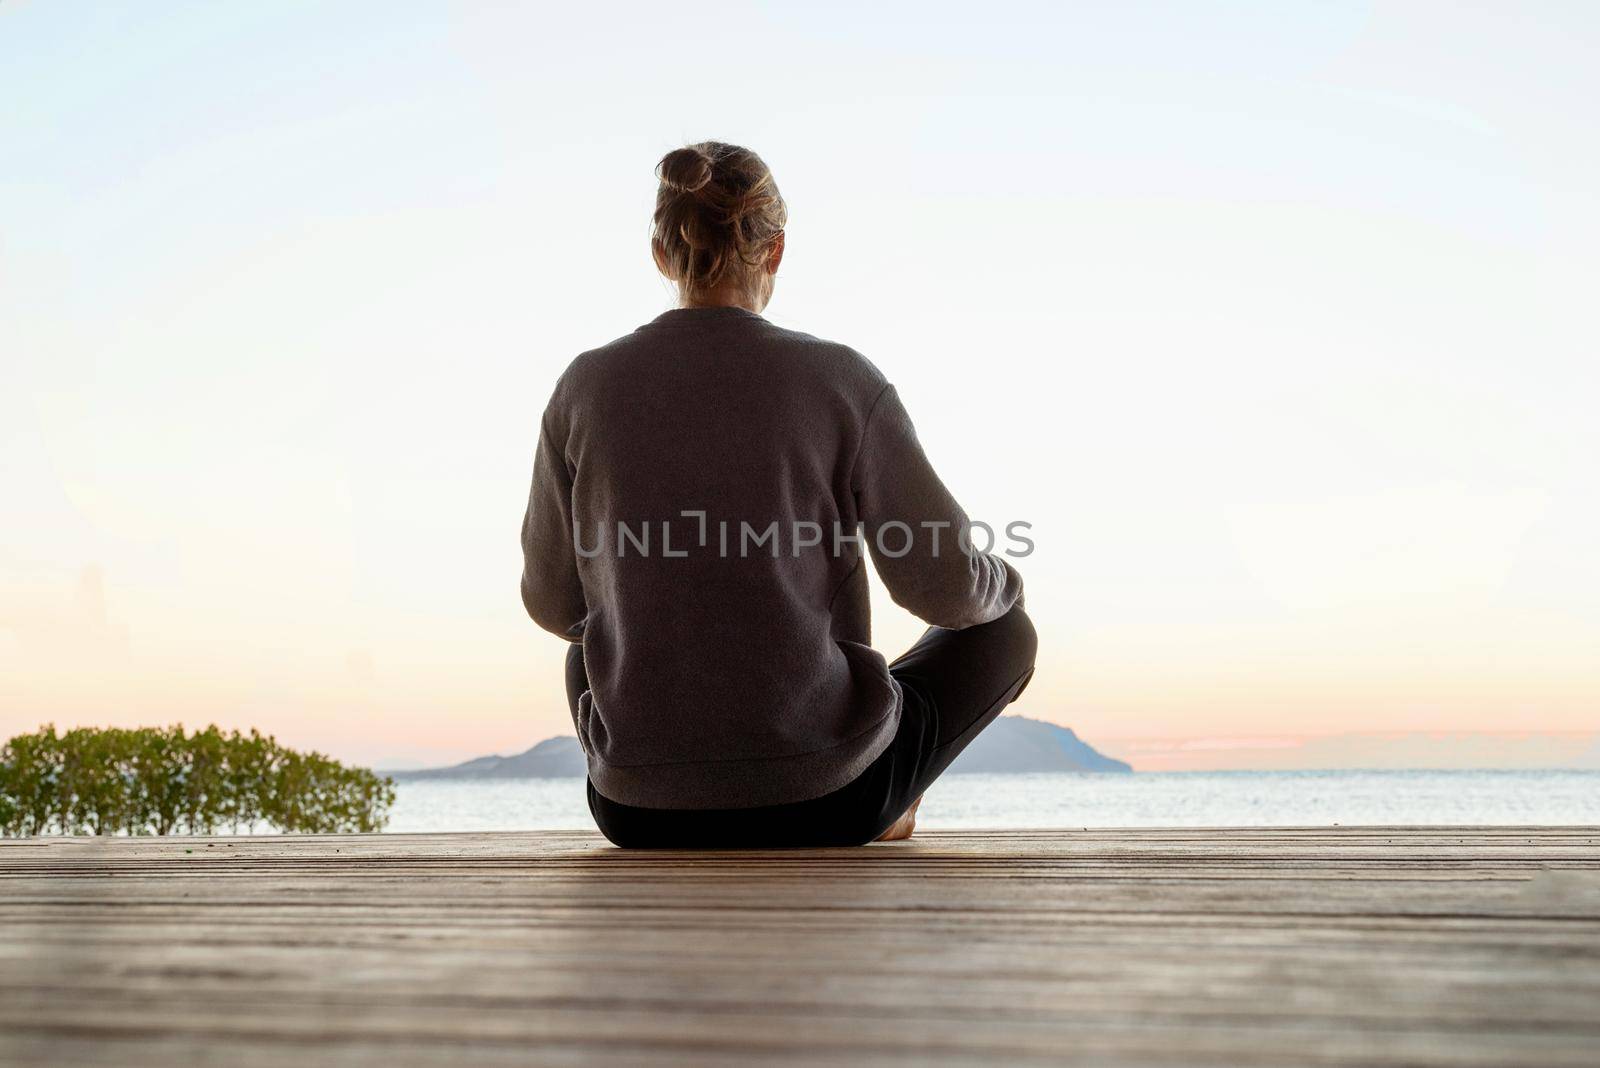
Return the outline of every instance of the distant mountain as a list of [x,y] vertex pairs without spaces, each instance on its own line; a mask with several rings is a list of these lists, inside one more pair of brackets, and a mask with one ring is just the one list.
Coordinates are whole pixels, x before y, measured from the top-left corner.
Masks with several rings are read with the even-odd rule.
[[1077,737],[1074,731],[1054,724],[1017,715],[999,717],[969,745],[948,769],[949,773],[986,773],[991,774],[1045,772],[1127,773],[1133,771],[1129,764],[1103,755]]
[[420,770],[390,772],[391,777],[399,780],[468,779],[514,779],[580,777],[586,775],[586,760],[575,736],[559,736],[542,741],[528,750],[513,756],[485,756],[449,767]]
[[[1126,773],[1132,770],[1127,763],[1104,756],[1078,738],[1072,730],[1021,716],[1003,716],[981,733],[948,770],[952,773],[1101,772]],[[560,736],[543,741],[515,756],[485,756],[445,768],[390,772],[396,780],[462,779],[467,780],[581,777],[586,774],[586,761],[575,736]]]

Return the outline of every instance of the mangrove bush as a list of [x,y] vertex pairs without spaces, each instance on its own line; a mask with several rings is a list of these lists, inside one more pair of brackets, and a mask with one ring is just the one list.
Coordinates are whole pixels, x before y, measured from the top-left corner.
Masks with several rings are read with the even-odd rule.
[[58,733],[54,726],[11,738],[0,750],[0,834],[11,836],[52,834],[202,834],[250,832],[262,826],[281,832],[339,833],[381,831],[394,798],[394,782],[363,768],[347,767],[318,753],[298,753],[253,730],[245,734],[212,726],[188,734],[181,725],[163,728],[109,729],[81,728]]

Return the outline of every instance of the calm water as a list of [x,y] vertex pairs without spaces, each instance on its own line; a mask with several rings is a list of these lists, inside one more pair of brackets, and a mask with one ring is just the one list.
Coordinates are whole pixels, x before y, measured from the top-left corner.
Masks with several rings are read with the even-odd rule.
[[[1064,774],[947,776],[929,791],[919,812],[919,828],[1210,826],[1299,826],[1377,824],[1600,824],[1600,771],[1331,771],[1327,772],[1195,772],[1097,776]],[[395,832],[591,828],[581,778],[498,782],[401,782],[388,830]]]

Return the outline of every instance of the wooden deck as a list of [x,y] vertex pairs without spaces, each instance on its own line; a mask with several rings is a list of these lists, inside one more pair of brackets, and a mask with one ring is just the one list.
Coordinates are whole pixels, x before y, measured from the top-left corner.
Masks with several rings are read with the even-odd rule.
[[1575,1065],[1600,1064],[1600,829],[1356,829],[946,833],[856,850],[741,854],[620,852],[581,832],[288,838],[0,841],[0,1061],[8,1064],[237,1065],[861,1062],[933,1063]]

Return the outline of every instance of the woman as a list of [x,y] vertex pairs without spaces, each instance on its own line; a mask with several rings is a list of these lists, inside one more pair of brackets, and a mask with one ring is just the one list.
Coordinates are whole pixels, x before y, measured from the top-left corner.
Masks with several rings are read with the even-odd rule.
[[[910,835],[921,793],[1027,683],[1033,668],[1037,637],[1023,610],[1021,578],[1005,560],[973,549],[965,515],[928,464],[895,390],[872,364],[848,347],[775,326],[762,317],[784,254],[786,208],[767,166],[749,149],[708,141],[669,152],[660,162],[652,244],[656,265],[678,287],[681,305],[612,343],[579,355],[560,378],[543,416],[522,539],[524,605],[537,624],[567,640],[567,694],[589,769],[589,806],[602,833],[620,846],[740,847],[855,844]],[[890,665],[871,647],[865,551],[896,602],[932,625],[911,650]]]

